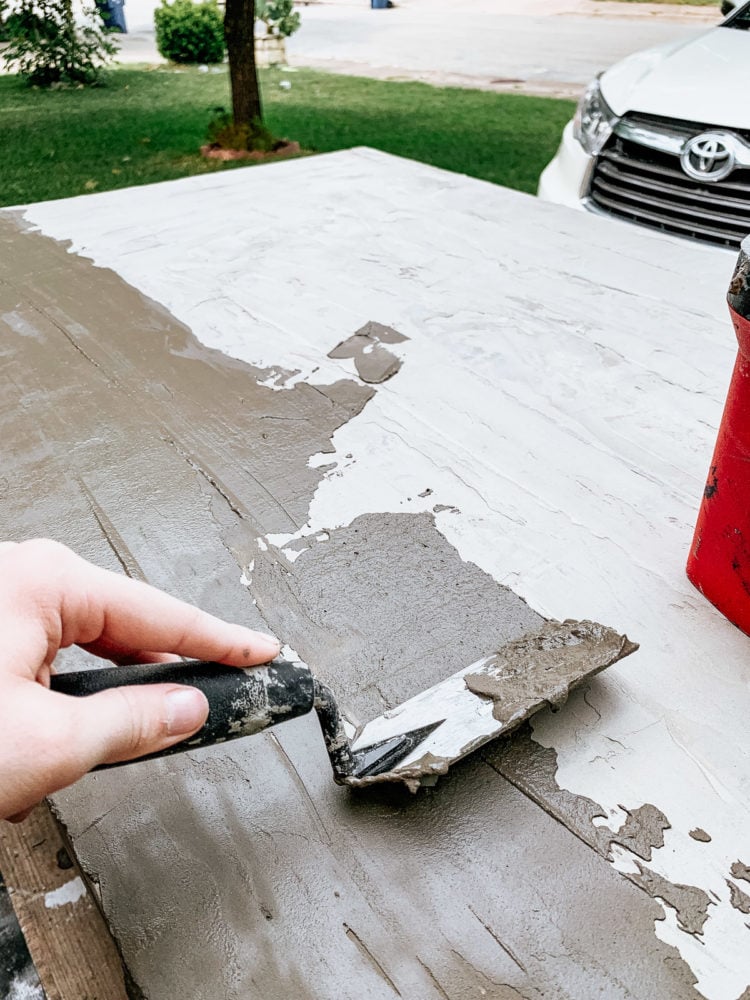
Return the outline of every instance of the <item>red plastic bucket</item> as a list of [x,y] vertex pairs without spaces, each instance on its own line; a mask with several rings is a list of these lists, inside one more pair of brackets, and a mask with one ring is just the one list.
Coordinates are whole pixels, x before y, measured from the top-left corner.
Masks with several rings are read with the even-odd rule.
[[730,313],[737,337],[739,349],[711,464],[687,565],[688,578],[726,617],[743,631],[750,634],[750,236],[744,240],[728,293]]

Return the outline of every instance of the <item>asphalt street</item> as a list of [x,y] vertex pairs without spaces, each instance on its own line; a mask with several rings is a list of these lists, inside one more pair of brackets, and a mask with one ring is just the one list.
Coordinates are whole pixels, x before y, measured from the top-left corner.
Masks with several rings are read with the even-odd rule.
[[[521,9],[513,0],[398,0],[394,9],[372,10],[366,0],[336,0],[299,5],[303,26],[287,43],[289,63],[373,76],[422,78],[431,82],[575,92],[599,72],[633,51],[694,36],[719,20],[718,9],[645,4],[603,2],[599,0],[526,0]],[[123,60],[157,60],[152,31],[154,0],[127,0],[125,11],[131,34],[123,38]]]
[[319,5],[303,8],[303,28],[287,42],[291,62],[310,64],[341,62],[419,73],[437,73],[493,80],[585,84],[600,71],[633,51],[692,36],[705,29],[703,24],[579,15],[566,13],[524,16],[489,10],[476,10],[467,15],[441,4],[415,2],[389,10],[371,10],[362,6]]

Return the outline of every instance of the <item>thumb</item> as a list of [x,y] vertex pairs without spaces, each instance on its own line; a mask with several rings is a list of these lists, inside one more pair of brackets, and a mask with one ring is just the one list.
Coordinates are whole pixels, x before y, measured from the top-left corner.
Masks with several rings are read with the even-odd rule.
[[82,754],[88,770],[99,764],[129,760],[160,751],[187,738],[198,730],[205,722],[209,711],[208,701],[201,691],[190,686],[171,684],[150,684],[115,688],[76,700],[78,707],[78,728]]

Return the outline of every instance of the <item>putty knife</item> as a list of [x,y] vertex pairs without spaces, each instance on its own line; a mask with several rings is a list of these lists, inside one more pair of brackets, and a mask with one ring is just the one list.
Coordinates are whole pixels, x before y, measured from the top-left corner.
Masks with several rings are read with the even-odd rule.
[[200,688],[211,706],[206,724],[195,736],[148,757],[165,756],[252,735],[285,721],[316,711],[336,782],[353,786],[399,780],[415,791],[419,784],[432,784],[451,764],[494,738],[513,729],[543,706],[561,706],[572,689],[639,647],[625,637],[595,622],[546,622],[542,628],[508,644],[356,730],[343,718],[332,691],[318,680],[304,663],[277,659],[264,666],[243,669],[198,661],[117,667],[51,676],[51,689],[71,696],[85,696],[110,688],[136,684],[175,682]]

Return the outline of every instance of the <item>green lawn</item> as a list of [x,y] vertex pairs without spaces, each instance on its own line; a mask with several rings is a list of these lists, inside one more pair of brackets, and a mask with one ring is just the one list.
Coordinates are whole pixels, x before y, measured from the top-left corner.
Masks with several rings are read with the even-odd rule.
[[[0,205],[12,205],[165,180],[220,169],[237,169],[239,165],[205,161],[198,152],[214,107],[230,105],[226,69],[209,73],[165,68],[157,70],[119,69],[109,72],[107,86],[96,89],[48,91],[28,90],[15,76],[0,77]],[[307,71],[288,73],[269,69],[262,77],[267,123],[275,133],[299,141],[306,150],[329,151],[363,144],[533,193],[539,174],[555,151],[564,124],[574,111],[570,101],[434,87],[418,83],[393,83]],[[284,78],[293,84],[289,90],[278,86]]]

